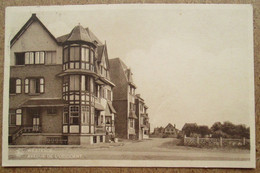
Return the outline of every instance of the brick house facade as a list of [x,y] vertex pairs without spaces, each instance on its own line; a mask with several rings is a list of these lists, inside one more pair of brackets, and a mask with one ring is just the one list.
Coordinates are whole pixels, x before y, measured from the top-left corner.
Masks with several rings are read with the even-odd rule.
[[116,85],[113,89],[114,96],[113,103],[114,106],[117,111],[115,122],[116,133],[118,137],[129,139],[136,139],[136,132],[135,128],[136,120],[139,118],[136,116],[135,107],[136,109],[135,102],[135,92],[136,86],[133,81],[132,75],[133,75],[131,71],[120,58],[109,59],[111,70],[110,69],[111,77],[112,82]]
[[114,118],[116,112],[112,104],[114,83],[111,82],[110,75],[110,66],[107,51],[107,46],[100,41],[90,30],[79,25],[75,27],[70,33],[57,38],[53,36],[39,19],[33,14],[11,41],[10,48],[10,72],[9,127],[9,144],[73,144],[80,145],[96,143],[107,141],[115,133]]

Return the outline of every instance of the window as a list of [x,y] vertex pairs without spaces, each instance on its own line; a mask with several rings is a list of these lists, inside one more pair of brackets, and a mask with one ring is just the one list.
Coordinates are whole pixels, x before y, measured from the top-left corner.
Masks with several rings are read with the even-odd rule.
[[95,111],[94,113],[94,107],[91,107],[91,124],[94,124],[94,115]]
[[78,125],[79,123],[79,106],[70,106],[70,124]]
[[103,116],[102,114],[101,116],[101,124],[103,124],[104,123]]
[[88,77],[84,75],[82,75],[81,78],[81,91],[89,91],[88,81]]
[[89,107],[87,106],[82,106],[81,109],[81,122],[84,124],[88,124],[89,122]]
[[80,78],[79,80],[80,76],[78,75],[70,75],[70,91],[77,90],[79,90],[80,84]]
[[106,116],[105,119],[106,124],[111,124],[112,122],[112,117],[108,116]]
[[22,119],[22,111],[21,109],[17,109],[15,110],[11,109],[10,111],[9,109],[9,119],[10,117],[9,122],[9,124],[12,125],[17,125],[17,126],[21,125]]
[[47,52],[46,53],[46,64],[56,64],[56,51],[49,51]]
[[21,92],[21,79],[11,78],[10,77],[10,81],[9,88],[10,94],[22,93]]
[[91,49],[90,54],[90,63],[93,64],[94,62],[94,53]]
[[56,114],[57,113],[57,109],[53,107],[47,109],[47,114]]
[[21,109],[17,109],[16,112],[16,125],[21,125],[21,124],[22,118],[21,120],[22,116],[22,110]]
[[41,51],[39,52],[26,52],[25,55],[25,64],[44,64],[45,58],[45,52]]
[[109,90],[107,90],[107,99],[111,101],[112,101],[112,92]]
[[80,48],[78,47],[70,47],[70,68],[75,69],[73,68],[78,69],[79,69],[80,53]]
[[29,93],[33,94],[40,93],[44,93],[44,78],[26,78],[25,81],[25,93]]
[[90,78],[90,92],[94,93],[92,92],[94,92],[94,85],[93,78]]
[[134,126],[134,119],[129,119],[130,123],[130,127],[133,128]]
[[9,124],[12,125],[16,125],[16,111],[17,110],[11,109],[9,111]]
[[100,90],[100,86],[97,84],[95,84],[95,96],[97,97],[101,97],[99,95],[100,91],[98,90]]
[[68,107],[64,107],[63,114],[63,124],[68,124],[68,118],[69,112]]
[[69,76],[65,76],[63,79],[63,98],[64,100],[68,100],[68,96],[69,86]]
[[25,53],[23,52],[21,53],[15,53],[15,65],[24,65],[25,63]]
[[68,52],[68,48],[66,48],[68,47],[64,48],[63,53],[63,70],[69,69],[68,68],[68,64],[69,66],[68,60],[69,62],[68,57],[69,59]]

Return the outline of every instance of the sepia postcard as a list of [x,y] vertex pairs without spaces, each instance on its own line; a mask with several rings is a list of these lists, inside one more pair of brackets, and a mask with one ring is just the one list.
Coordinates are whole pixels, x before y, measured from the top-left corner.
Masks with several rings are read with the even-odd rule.
[[253,11],[251,5],[237,5],[145,4],[111,5],[49,6],[6,7],[5,17],[5,37],[3,115],[2,165],[7,167],[24,166],[65,166],[104,167],[211,167],[234,168],[255,168],[255,118],[254,85],[253,26]]

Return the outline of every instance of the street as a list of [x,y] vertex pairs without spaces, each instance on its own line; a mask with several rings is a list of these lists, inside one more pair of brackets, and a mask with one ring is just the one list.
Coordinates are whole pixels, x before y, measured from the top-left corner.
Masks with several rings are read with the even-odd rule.
[[177,145],[179,139],[165,138],[152,138],[147,140],[137,141],[124,140],[120,142],[116,143],[106,143],[96,144],[89,146],[84,147],[80,146],[42,146],[44,145],[38,146],[13,146],[9,147],[9,159],[84,159],[86,160],[93,159],[128,160],[223,160],[238,160],[240,161],[249,160],[250,156],[249,150],[233,149],[209,149],[192,147],[180,146]]

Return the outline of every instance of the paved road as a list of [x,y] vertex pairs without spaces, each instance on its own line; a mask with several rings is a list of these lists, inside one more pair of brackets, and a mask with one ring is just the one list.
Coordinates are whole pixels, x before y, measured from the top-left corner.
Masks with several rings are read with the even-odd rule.
[[250,156],[249,154],[249,150],[242,150],[212,149],[205,149],[190,147],[178,146],[176,145],[178,141],[175,139],[165,138],[161,139],[157,138],[141,141],[125,141],[114,144],[97,144],[90,146],[86,147],[72,146],[40,146],[34,147],[30,146],[18,147],[17,146],[9,148],[9,159],[104,159],[119,160],[123,159],[128,160],[128,159],[133,160],[249,160]]

